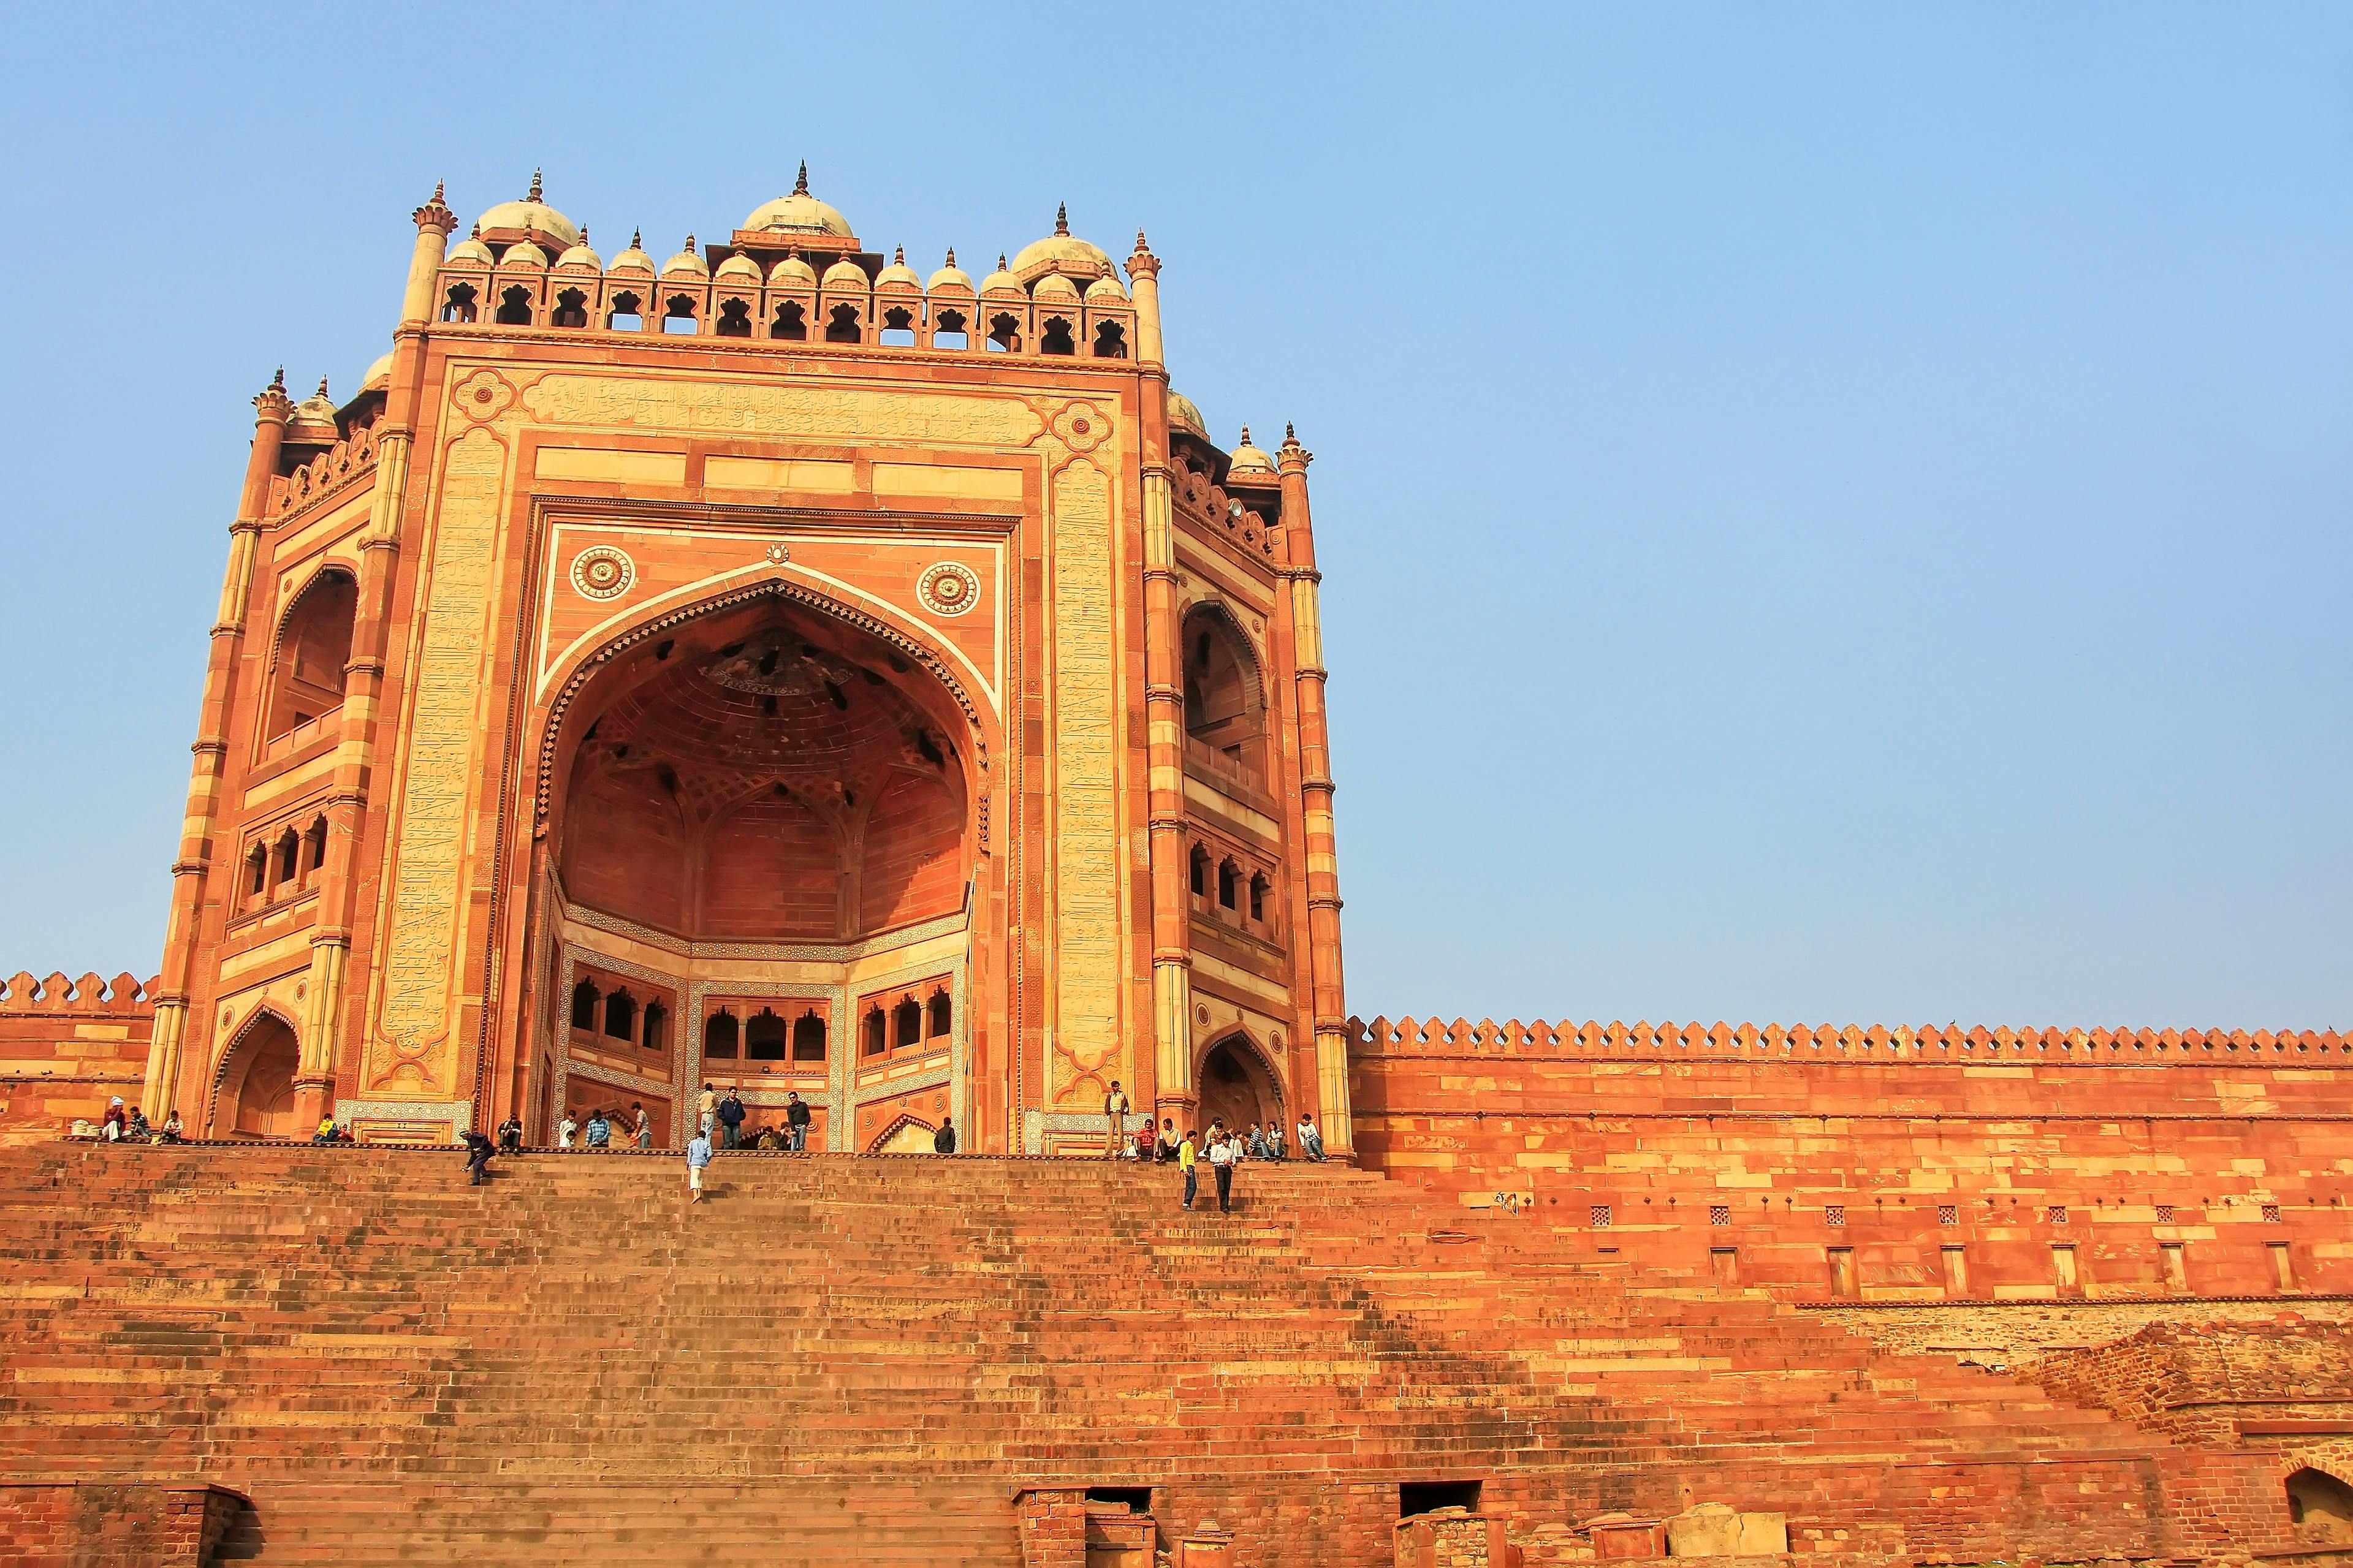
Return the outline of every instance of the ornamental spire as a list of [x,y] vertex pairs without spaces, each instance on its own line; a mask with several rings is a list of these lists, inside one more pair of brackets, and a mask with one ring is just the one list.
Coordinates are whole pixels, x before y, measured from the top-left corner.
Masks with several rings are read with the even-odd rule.
[[807,161],[804,159],[800,161],[797,182],[793,194],[805,196],[809,195]]
[[954,248],[951,245],[946,251],[945,266],[952,268],[956,266],[955,253]]
[[535,167],[525,200],[532,203],[543,205],[542,171]]
[[1058,208],[1055,232],[1057,236],[1068,236],[1069,230],[1066,204],[1058,204]]

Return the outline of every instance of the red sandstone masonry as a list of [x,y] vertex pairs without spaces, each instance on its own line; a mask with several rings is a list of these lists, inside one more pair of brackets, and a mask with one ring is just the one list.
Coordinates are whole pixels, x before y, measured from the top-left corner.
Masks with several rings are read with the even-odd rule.
[[0,1144],[44,1141],[66,1131],[75,1121],[100,1119],[111,1094],[137,1102],[145,1068],[157,981],[141,982],[126,973],[109,982],[91,973],[74,982],[58,973],[39,981],[21,971],[0,985]]

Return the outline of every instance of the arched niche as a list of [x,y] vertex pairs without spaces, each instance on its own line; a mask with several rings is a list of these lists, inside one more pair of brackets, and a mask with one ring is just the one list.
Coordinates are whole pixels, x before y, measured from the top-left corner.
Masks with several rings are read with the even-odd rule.
[[1195,605],[1182,621],[1180,651],[1185,729],[1188,750],[1262,785],[1267,778],[1267,729],[1265,692],[1254,646],[1224,606],[1212,602]]
[[314,574],[293,599],[280,622],[263,710],[262,739],[265,746],[277,742],[341,709],[357,605],[355,579],[342,567],[327,567]]
[[246,1024],[224,1057],[211,1123],[214,1136],[227,1138],[290,1138],[308,1134],[312,1129],[301,1125],[296,1112],[295,1082],[300,1062],[299,1042],[293,1028],[275,1013],[265,1010]]
[[1284,1126],[1283,1098],[1280,1079],[1254,1042],[1239,1030],[1214,1042],[1201,1056],[1196,1079],[1199,1095],[1200,1128],[1205,1131],[1213,1121],[1222,1118],[1227,1131],[1242,1132],[1271,1121]]
[[2328,1545],[2353,1544],[2353,1486],[2320,1469],[2306,1466],[2290,1474],[2284,1482],[2290,1521],[2300,1542]]

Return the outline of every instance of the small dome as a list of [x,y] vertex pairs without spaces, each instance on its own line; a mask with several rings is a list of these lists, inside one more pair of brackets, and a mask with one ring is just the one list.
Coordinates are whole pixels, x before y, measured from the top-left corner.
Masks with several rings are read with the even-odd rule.
[[1207,441],[1208,437],[1205,420],[1198,407],[1188,398],[1172,390],[1167,393],[1167,417],[1172,427],[1185,430]]
[[823,275],[823,283],[827,289],[840,289],[845,288],[864,290],[870,286],[870,279],[862,268],[854,260],[846,256],[832,264]]
[[1000,253],[997,269],[987,276],[981,286],[980,291],[983,295],[1004,292],[1023,293],[1020,282],[1008,268],[1005,257]]
[[946,254],[945,264],[932,275],[926,285],[927,290],[935,291],[945,287],[971,292],[974,287],[970,277],[957,267],[953,247]]
[[387,384],[390,378],[394,356],[391,352],[387,352],[370,364],[364,375],[360,389],[362,393],[378,389]]
[[714,276],[720,279],[741,278],[756,284],[761,280],[762,275],[758,265],[748,257],[739,252],[724,258],[716,270]]
[[1039,281],[1034,291],[1034,297],[1040,301],[1054,300],[1078,301],[1081,298],[1078,289],[1069,279],[1059,274],[1049,274]]
[[337,409],[328,394],[328,381],[322,377],[318,389],[312,395],[295,405],[287,432],[289,440],[331,443],[338,438]]
[[555,251],[565,250],[581,240],[581,231],[568,217],[545,204],[542,198],[542,176],[535,169],[528,195],[521,200],[499,204],[483,214],[476,226],[480,230],[491,232],[522,230]]
[[642,248],[641,233],[634,232],[629,246],[613,258],[610,268],[612,271],[638,271],[650,274],[655,271],[655,263],[650,255]]
[[507,268],[531,268],[544,269],[550,265],[548,255],[536,245],[526,241],[512,245],[501,261],[501,266]]
[[849,224],[836,209],[808,195],[807,164],[803,160],[795,189],[791,194],[756,208],[742,225],[745,230],[824,234],[844,238],[854,237]]
[[491,267],[495,259],[489,247],[476,235],[461,241],[450,247],[445,255],[445,265],[454,265]]
[[893,261],[882,269],[873,281],[878,289],[887,285],[901,285],[914,289],[921,289],[921,281],[915,272],[904,263],[903,247],[895,248]]
[[1276,471],[1270,456],[1251,444],[1249,426],[1242,426],[1240,442],[1231,454],[1229,473],[1272,473]]
[[696,249],[695,237],[690,233],[681,251],[664,262],[661,268],[661,275],[665,277],[678,275],[710,276],[710,268]]
[[774,286],[815,288],[818,280],[817,273],[808,262],[797,255],[788,255],[771,268],[768,277],[769,283]]
[[1105,277],[1089,285],[1084,291],[1084,300],[1090,303],[1101,300],[1116,300],[1125,302],[1129,298],[1127,291],[1115,278]]
[[601,272],[605,268],[602,259],[587,243],[584,234],[583,240],[565,251],[556,258],[555,267],[560,269],[577,268]]
[[1044,272],[1052,272],[1084,281],[1115,275],[1116,268],[1109,255],[1097,247],[1069,234],[1066,206],[1058,208],[1055,233],[1025,247],[1014,257],[1011,270],[1018,277],[1034,278]]

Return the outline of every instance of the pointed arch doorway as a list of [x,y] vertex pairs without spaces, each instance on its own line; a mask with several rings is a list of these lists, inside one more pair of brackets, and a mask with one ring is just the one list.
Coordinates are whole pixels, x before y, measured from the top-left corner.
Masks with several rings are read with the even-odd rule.
[[1205,1131],[1212,1121],[1221,1119],[1229,1131],[1241,1131],[1271,1121],[1282,1125],[1283,1110],[1281,1086],[1254,1044],[1244,1035],[1233,1034],[1213,1045],[1202,1058],[1199,1073],[1201,1127]]

